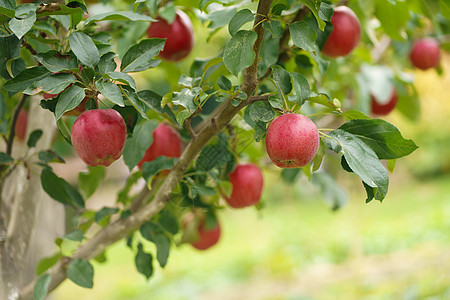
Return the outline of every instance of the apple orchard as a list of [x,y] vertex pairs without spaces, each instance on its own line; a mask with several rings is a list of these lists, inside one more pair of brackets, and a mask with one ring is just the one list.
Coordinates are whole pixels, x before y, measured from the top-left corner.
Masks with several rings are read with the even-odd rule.
[[[362,201],[384,200],[388,192],[389,172],[393,172],[397,160],[418,149],[413,141],[403,137],[397,127],[381,118],[395,110],[413,122],[420,114],[420,103],[410,71],[414,69],[441,72],[440,52],[449,49],[450,9],[444,0],[322,1],[318,0],[250,1],[160,1],[156,0],[102,1],[103,6],[77,0],[61,2],[0,0],[1,33],[0,38],[0,131],[2,138],[0,157],[0,299],[43,299],[67,278],[85,288],[92,288],[94,271],[92,260],[102,261],[109,246],[124,240],[135,256],[136,270],[148,279],[153,275],[153,263],[165,267],[173,247],[187,244],[205,251],[221,240],[221,211],[256,206],[259,210],[264,181],[262,169],[276,170],[284,181],[294,184],[301,173],[319,187],[333,210],[345,205],[346,198],[335,178],[342,172],[354,173],[352,178],[367,195]],[[95,211],[86,206],[91,195],[99,188],[111,164],[125,164],[129,171],[114,205]],[[65,164],[65,157],[55,147],[55,139],[63,142],[87,165],[75,185],[54,172],[55,164]],[[45,251],[37,251],[38,243],[32,237],[37,232],[48,235],[49,244]],[[51,211],[50,224],[42,225],[41,202]],[[154,254],[144,246],[150,243],[156,246]]]

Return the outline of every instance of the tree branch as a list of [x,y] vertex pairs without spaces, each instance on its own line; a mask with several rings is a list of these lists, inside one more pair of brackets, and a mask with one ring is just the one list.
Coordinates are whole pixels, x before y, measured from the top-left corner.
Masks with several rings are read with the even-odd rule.
[[23,94],[20,100],[14,110],[11,122],[10,130],[7,143],[7,154],[11,155],[12,151],[13,142],[15,134],[15,126],[17,122],[18,116],[23,106],[29,95],[25,94]]
[[[196,137],[190,141],[181,155],[178,161],[174,166],[156,193],[154,198],[151,202],[132,214],[127,219],[119,219],[105,227],[77,249],[71,259],[75,259],[79,258],[89,260],[95,257],[104,251],[110,245],[120,240],[139,228],[146,222],[162,210],[170,200],[171,194],[178,184],[184,173],[189,166],[209,140],[223,129],[240,110],[248,104],[257,86],[258,81],[257,76],[257,67],[264,30],[261,25],[257,25],[254,29],[258,36],[254,46],[255,54],[255,59],[252,65],[244,71],[244,77],[242,86],[242,90],[248,95],[247,99],[243,101],[237,106],[233,106],[229,98],[226,103],[218,113],[211,115],[207,126],[202,127]],[[51,281],[48,291],[52,291],[64,281],[67,275],[63,265],[58,265],[49,272],[51,276]],[[258,5],[258,13],[255,19],[255,24],[266,18],[270,10],[272,0],[261,0]],[[20,294],[24,298],[32,294],[35,282],[32,282],[22,290]]]

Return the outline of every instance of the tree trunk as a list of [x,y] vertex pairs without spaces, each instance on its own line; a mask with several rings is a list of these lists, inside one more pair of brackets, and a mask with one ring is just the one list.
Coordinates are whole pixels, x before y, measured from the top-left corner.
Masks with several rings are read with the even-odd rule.
[[52,255],[55,250],[54,239],[64,233],[64,209],[63,205],[51,199],[42,189],[40,179],[41,168],[33,163],[37,161],[37,152],[50,148],[56,132],[53,115],[48,111],[41,108],[37,99],[30,98],[30,104],[27,137],[33,130],[41,129],[43,134],[34,149],[27,149],[26,142],[15,141],[13,151],[13,158],[25,157],[25,163],[19,163],[16,168],[3,183],[0,202],[0,299],[17,300],[19,289],[31,281],[36,277],[36,267],[39,261],[44,257]]

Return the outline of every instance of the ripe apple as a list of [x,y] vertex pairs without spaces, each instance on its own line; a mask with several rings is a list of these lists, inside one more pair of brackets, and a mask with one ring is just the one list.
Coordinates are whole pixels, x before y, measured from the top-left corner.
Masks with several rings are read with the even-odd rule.
[[387,102],[385,103],[379,103],[379,99],[378,101],[372,94],[371,97],[371,110],[373,114],[380,115],[388,115],[395,107],[398,101],[398,98],[397,93],[395,89],[393,89],[391,96]]
[[260,201],[261,195],[263,187],[263,176],[261,171],[257,165],[251,164],[238,164],[232,173],[230,173],[230,181],[232,185],[233,189],[230,197],[223,196],[230,206],[234,208],[240,208],[249,206],[254,205]]
[[331,20],[333,27],[332,31],[324,45],[321,51],[329,57],[333,58],[348,55],[357,45],[360,39],[361,33],[360,23],[355,13],[351,9],[346,6],[340,6],[335,8]]
[[74,148],[83,161],[90,166],[97,166],[99,165],[108,166],[119,158],[122,154],[127,134],[126,125],[121,115],[116,111],[112,109],[96,109],[89,110],[81,114],[76,120],[71,130],[71,140]]
[[213,228],[208,229],[206,226],[205,222],[203,220],[198,227],[198,237],[197,241],[191,243],[194,248],[201,250],[205,250],[211,247],[216,244],[219,240],[221,234],[221,230],[219,222],[216,222],[216,226]]
[[265,144],[268,155],[275,165],[282,168],[297,168],[305,166],[312,160],[318,151],[319,143],[319,135],[317,127],[310,119],[303,115],[299,114],[289,113],[278,117],[270,124],[266,136]]
[[440,55],[440,47],[438,41],[432,38],[424,38],[418,40],[414,43],[411,51],[409,56],[412,64],[416,67],[420,69],[425,70],[429,68],[434,68],[439,65]]
[[156,22],[152,22],[147,31],[148,38],[166,38],[164,49],[158,55],[163,59],[171,61],[178,61],[186,57],[191,51],[194,44],[192,23],[189,18],[184,12],[177,10],[175,19],[173,23],[169,24],[165,19],[158,17]]
[[17,120],[16,119],[15,130],[16,136],[17,136],[19,140],[23,141],[25,139],[28,121],[28,113],[26,110],[22,109],[19,113]]
[[180,137],[177,131],[173,129],[169,126],[165,124],[161,123],[153,132],[153,142],[146,151],[142,160],[138,163],[138,167],[142,170],[142,165],[146,162],[151,161],[160,156],[175,157],[180,157],[181,153],[182,146]]

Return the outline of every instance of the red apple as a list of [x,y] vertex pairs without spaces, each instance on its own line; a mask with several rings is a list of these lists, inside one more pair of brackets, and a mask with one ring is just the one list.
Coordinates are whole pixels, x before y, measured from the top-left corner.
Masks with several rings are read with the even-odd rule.
[[324,45],[321,51],[326,55],[333,58],[348,55],[357,45],[360,39],[361,33],[360,23],[355,13],[351,9],[346,6],[340,6],[335,8],[331,20],[333,27],[332,31]]
[[269,126],[266,136],[265,144],[268,155],[275,165],[282,168],[297,168],[305,166],[312,160],[318,151],[319,143],[319,135],[317,127],[310,119],[303,115],[291,113],[277,117]]
[[418,68],[424,70],[431,68],[435,68],[439,65],[440,55],[440,47],[438,41],[432,38],[425,38],[423,39],[417,40],[414,44],[410,53],[410,59],[413,65]]
[[22,109],[19,113],[18,117],[16,121],[15,128],[15,132],[18,139],[22,141],[25,139],[28,121],[28,113],[27,111]]
[[224,196],[226,201],[231,207],[236,208],[240,208],[249,206],[254,205],[260,201],[261,195],[263,187],[263,176],[258,166],[251,164],[240,164],[235,167],[234,171],[230,175],[230,181],[233,187],[232,192],[230,197]]
[[189,18],[184,12],[177,10],[175,19],[173,23],[169,24],[165,19],[158,17],[156,22],[152,22],[147,32],[148,38],[166,38],[164,49],[159,54],[160,57],[166,60],[174,61],[178,61],[186,57],[191,51],[194,44],[192,23]]
[[220,223],[216,222],[216,226],[212,228],[206,228],[206,226],[205,222],[201,222],[198,228],[198,237],[197,241],[191,243],[194,248],[201,250],[205,250],[215,245],[219,240],[221,233]]
[[373,114],[380,115],[388,115],[395,107],[398,101],[398,97],[395,89],[393,89],[391,96],[387,102],[385,103],[380,103],[372,94],[371,97],[371,109]]
[[169,126],[165,124],[161,123],[153,132],[153,141],[149,148],[146,151],[143,158],[138,164],[139,168],[141,169],[144,162],[151,161],[160,156],[175,157],[180,157],[181,153],[182,146],[180,137],[177,131],[173,129]]
[[82,113],[76,120],[71,130],[71,140],[74,148],[83,161],[90,166],[97,166],[99,165],[108,166],[119,158],[122,154],[127,134],[126,125],[121,115],[116,111],[112,109],[94,109]]

